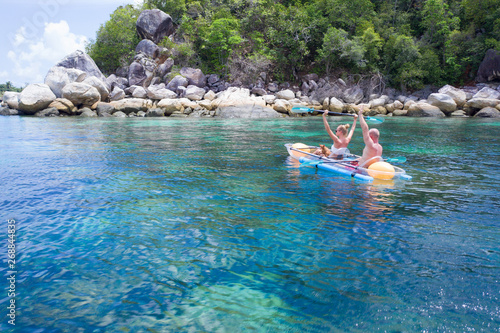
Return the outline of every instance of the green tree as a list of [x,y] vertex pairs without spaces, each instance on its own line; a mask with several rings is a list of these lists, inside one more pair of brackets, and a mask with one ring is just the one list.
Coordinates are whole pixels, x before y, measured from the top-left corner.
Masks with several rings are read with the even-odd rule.
[[140,40],[136,32],[136,22],[141,10],[137,9],[130,5],[118,7],[111,15],[109,20],[105,24],[100,26],[95,40],[91,40],[86,49],[87,52],[96,63],[103,73],[111,73],[120,67],[128,64],[130,58],[134,55],[136,46]]

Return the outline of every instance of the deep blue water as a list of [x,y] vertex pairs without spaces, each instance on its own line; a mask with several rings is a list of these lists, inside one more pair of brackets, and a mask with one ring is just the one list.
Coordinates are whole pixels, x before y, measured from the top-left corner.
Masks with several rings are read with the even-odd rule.
[[[307,144],[330,143],[320,118],[265,120],[166,119],[104,119],[0,117],[0,207],[3,230],[0,290],[0,330],[18,332],[500,332],[500,124],[499,120],[388,118],[379,126],[385,157],[406,156],[407,162],[401,166],[414,178],[410,181],[367,184],[312,168],[300,167],[286,155],[285,143],[303,142]],[[16,329],[7,322],[8,291],[7,220],[16,220]],[[351,152],[360,153],[363,146],[359,127],[350,145]]]

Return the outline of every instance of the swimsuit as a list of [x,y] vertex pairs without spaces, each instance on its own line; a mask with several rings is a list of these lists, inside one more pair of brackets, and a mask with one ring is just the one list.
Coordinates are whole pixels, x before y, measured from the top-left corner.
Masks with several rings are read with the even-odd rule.
[[331,153],[329,157],[342,157],[345,155],[350,154],[350,153],[349,149],[345,147],[343,148],[335,148],[334,145],[332,145],[330,151],[331,149]]

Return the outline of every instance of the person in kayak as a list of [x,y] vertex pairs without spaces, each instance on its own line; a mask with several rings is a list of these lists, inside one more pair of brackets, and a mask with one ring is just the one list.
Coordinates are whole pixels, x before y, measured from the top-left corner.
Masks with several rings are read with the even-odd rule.
[[358,115],[355,115],[352,127],[350,131],[348,132],[350,126],[349,124],[339,125],[336,129],[335,134],[331,129],[326,118],[328,114],[328,109],[323,114],[323,122],[326,130],[329,135],[333,141],[333,144],[329,150],[326,146],[320,144],[320,148],[317,149],[314,153],[317,155],[335,158],[336,159],[342,159],[344,155],[346,155],[350,153],[347,147],[350,142],[354,132],[356,125]]
[[363,116],[363,106],[359,111],[358,116],[359,114],[360,124],[362,130],[365,147],[362,155],[358,162],[359,166],[367,168],[372,164],[379,161],[379,156],[381,159],[383,149],[379,142],[380,132],[376,129],[369,129],[369,128]]

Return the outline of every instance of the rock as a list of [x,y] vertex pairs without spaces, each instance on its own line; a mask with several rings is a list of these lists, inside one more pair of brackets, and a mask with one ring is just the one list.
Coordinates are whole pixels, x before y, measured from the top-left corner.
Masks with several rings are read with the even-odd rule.
[[183,97],[184,98],[179,98],[179,101],[184,109],[185,109],[189,108],[194,109],[198,107],[198,103],[195,102],[187,98]]
[[290,100],[295,98],[295,93],[292,91],[288,89],[284,90],[283,90],[276,93],[276,97],[277,99]]
[[109,102],[117,111],[121,111],[127,114],[134,112],[138,113],[140,111],[147,111],[153,105],[151,100],[135,98],[128,98],[117,101]]
[[387,102],[388,100],[388,96],[384,96],[386,95],[374,99],[369,102],[370,108],[375,108],[380,106],[384,106]]
[[274,93],[278,91],[279,87],[276,83],[272,82],[268,84],[268,86],[267,90]]
[[[121,118],[125,118],[127,117],[127,113],[126,115],[125,113],[121,111],[118,111],[112,114],[113,117]],[[141,111],[139,112],[143,112],[143,113],[145,112]]]
[[213,101],[216,97],[215,93],[211,90],[210,90],[204,95],[204,99],[211,101]]
[[484,87],[478,92],[474,95],[473,95],[472,99],[500,99],[500,92],[488,87]]
[[20,93],[18,92],[5,91],[3,95],[3,104],[8,106],[9,108],[14,109],[19,109],[19,99]]
[[134,61],[130,66],[129,69],[128,78],[128,82],[130,86],[135,85],[141,85],[146,79],[147,78],[146,71],[142,64],[138,62]]
[[264,106],[264,99],[262,98],[251,97],[249,89],[243,88],[231,87],[217,94],[217,98],[212,102],[213,108],[216,109],[216,116],[223,118],[273,118],[280,117],[280,114],[271,108]]
[[465,92],[461,90],[449,85],[446,85],[441,88],[440,88],[438,92],[442,94],[446,94],[450,96],[455,102],[457,106],[458,107],[462,107],[465,103],[467,99],[467,96]]
[[204,96],[206,92],[205,91],[203,88],[200,88],[194,85],[189,85],[186,89],[183,96],[191,100],[196,101],[203,99]]
[[383,106],[378,105],[370,110],[374,113],[373,116],[380,115],[386,115],[388,113],[387,109]]
[[97,89],[101,96],[101,100],[107,100],[109,95],[109,90],[106,84],[95,76],[91,76],[86,78],[83,82]]
[[445,115],[438,107],[422,102],[419,102],[412,104],[408,110],[407,115],[407,116],[414,117],[445,117]]
[[116,85],[108,97],[109,99],[109,101],[117,101],[122,99],[126,97],[124,90],[117,86]]
[[467,115],[465,111],[461,110],[458,110],[453,112],[449,115],[452,117],[467,117]]
[[474,98],[467,101],[468,102],[464,105],[464,109],[465,107],[469,107],[477,109],[482,109],[488,107],[496,107],[496,105],[500,104],[500,100],[499,99],[481,98]]
[[[123,90],[129,86],[128,81],[129,80],[123,77],[119,77],[114,74],[111,74],[106,80],[106,85],[108,88],[109,86],[111,91],[116,87],[118,87]],[[127,76],[128,74],[128,69],[127,71]]]
[[446,114],[450,114],[452,112],[457,110],[457,105],[452,97],[446,94],[440,93],[433,93],[429,95],[427,99],[429,104],[437,107]]
[[203,88],[206,86],[207,81],[205,76],[201,70],[188,67],[182,67],[180,71],[180,75],[184,76],[188,80],[188,84],[190,85],[194,85],[198,87]]
[[163,77],[171,71],[174,65],[174,61],[172,58],[168,58],[165,62],[158,66],[158,76],[163,78]]
[[62,97],[71,101],[76,107],[83,106],[90,107],[101,100],[101,96],[98,90],[90,85],[85,83],[73,82],[65,86],[62,91]]
[[206,99],[199,101],[198,104],[201,107],[207,110],[212,110],[212,101],[207,99]]
[[109,103],[100,102],[97,104],[96,113],[99,115],[97,116],[104,117],[112,115],[115,111],[116,111],[113,105]]
[[48,85],[44,84],[30,84],[20,93],[19,98],[19,104],[18,109],[29,115],[35,114],[38,111],[42,110],[46,108],[56,99],[56,95],[52,91]]
[[255,88],[252,88],[251,93],[257,96],[263,96],[267,94],[267,91],[266,93],[265,89],[257,87],[253,87]]
[[59,116],[59,112],[56,108],[52,107],[49,107],[49,108],[36,112],[34,116],[39,117],[54,117]]
[[78,69],[86,73],[87,73],[87,77],[90,76],[94,76],[104,82],[106,79],[92,58],[81,50],[77,50],[69,55],[59,62],[56,66],[59,66],[67,68],[73,68]]
[[80,117],[96,117],[98,116],[97,113],[88,108],[83,108],[81,111],[83,112],[80,115]]
[[135,52],[138,53],[142,52],[142,53],[148,57],[153,59],[158,57],[160,52],[160,48],[152,41],[148,39],[144,39],[140,41],[136,47]]
[[180,99],[170,99],[166,98],[168,99],[162,99],[162,100],[158,102],[157,107],[163,109],[165,113],[168,116],[172,114],[173,112],[178,111],[183,112],[184,108],[182,104],[179,100]]
[[274,95],[264,95],[263,97],[265,102],[267,105],[271,105],[274,104],[275,100],[276,100],[276,96]]
[[394,110],[392,114],[394,115],[392,116],[406,116],[408,112],[408,110],[399,109],[395,109],[397,110]]
[[329,111],[342,113],[344,110],[344,103],[334,97],[333,96],[330,100],[329,105]]
[[481,109],[479,112],[474,115],[474,117],[493,118],[500,118],[500,111],[495,108],[491,107],[488,107]]
[[358,87],[353,87],[344,91],[343,98],[346,103],[353,104],[359,104],[362,100],[364,96],[362,89]]
[[169,99],[176,98],[177,94],[171,90],[166,88],[164,83],[160,83],[162,84],[149,86],[147,89],[147,97],[153,100]]
[[188,79],[180,75],[176,75],[172,80],[170,80],[166,86],[166,88],[172,91],[176,91],[179,86],[183,86],[186,87],[190,84],[189,83]]
[[19,111],[15,109],[12,109],[8,107],[0,107],[0,115],[3,116],[19,115]]
[[292,106],[286,99],[276,99],[273,106],[273,109],[278,112],[288,114],[289,111],[291,110]]
[[73,82],[81,82],[87,77],[87,73],[81,70],[73,68],[68,68],[60,66],[55,66],[50,69],[45,78],[44,83],[48,85],[57,97],[58,98],[62,97],[62,90],[64,87],[66,85]]
[[63,98],[57,98],[57,99],[50,103],[48,107],[49,108],[53,108],[58,109],[59,113],[63,113],[69,115],[73,115],[77,114],[77,109],[71,101],[67,99]]
[[486,53],[484,58],[479,67],[476,78],[476,82],[485,82],[492,81],[500,79],[500,52],[493,49],[489,49]]
[[149,95],[148,94],[145,89],[141,86],[136,86],[132,93],[132,97],[137,98],[145,98]]
[[146,39],[150,40],[156,44],[160,43],[164,37],[168,37],[174,32],[174,28],[173,24],[172,19],[169,15],[158,9],[153,9],[149,10],[145,10],[140,14],[138,19],[136,23],[136,29],[138,34],[142,39]]
[[146,113],[145,117],[164,117],[165,115],[165,110],[160,108],[156,108],[152,109],[149,109]]

